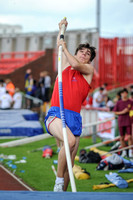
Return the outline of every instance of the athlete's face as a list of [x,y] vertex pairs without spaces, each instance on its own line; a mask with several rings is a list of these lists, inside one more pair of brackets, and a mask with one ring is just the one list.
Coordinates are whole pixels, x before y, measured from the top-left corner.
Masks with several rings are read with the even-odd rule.
[[90,62],[91,52],[90,50],[86,48],[82,48],[81,50],[78,50],[76,57],[78,60],[80,62],[84,64],[86,64]]

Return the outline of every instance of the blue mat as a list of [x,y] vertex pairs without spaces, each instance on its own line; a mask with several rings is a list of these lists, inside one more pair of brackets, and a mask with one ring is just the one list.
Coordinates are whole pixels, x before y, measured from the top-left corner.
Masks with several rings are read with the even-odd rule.
[[15,110],[12,109],[8,110],[0,110],[0,136],[33,136],[41,134],[43,134],[43,129],[39,121],[39,118],[38,113],[34,112],[30,110],[25,109]]
[[132,200],[133,198],[133,193],[111,192],[78,192],[74,193],[70,192],[65,192],[61,193],[57,192],[51,192],[33,191],[34,192],[28,191],[0,191],[0,199],[3,200],[75,200],[105,200],[103,199],[112,200]]

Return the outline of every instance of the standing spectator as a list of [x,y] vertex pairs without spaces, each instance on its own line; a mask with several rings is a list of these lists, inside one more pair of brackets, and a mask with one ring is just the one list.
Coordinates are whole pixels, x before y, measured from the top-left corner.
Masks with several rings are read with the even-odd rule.
[[32,75],[33,74],[28,74],[30,75],[26,78],[25,83],[25,88],[26,94],[31,95],[32,95],[33,86],[34,82]]
[[50,107],[49,101],[50,103],[50,95],[51,81],[51,77],[50,77],[48,72],[46,70],[45,75],[45,104],[44,107],[46,115],[48,111]]
[[45,101],[48,102],[50,101],[50,95],[51,81],[51,77],[50,77],[48,72],[46,70],[45,75]]
[[11,107],[12,102],[12,98],[8,91],[5,91],[7,92],[3,94],[0,98],[0,108],[3,109],[10,109]]
[[[26,94],[32,96],[33,90],[34,81],[32,76],[31,69],[27,69],[25,76],[25,90]],[[32,106],[32,100],[27,98],[26,99],[26,106],[29,110]]]
[[42,100],[43,102],[43,104],[41,104],[41,110],[43,115],[45,116],[46,109],[45,108],[45,102],[44,104],[45,100],[45,73],[44,72],[40,72],[40,76],[37,89],[36,93],[36,97]]
[[37,94],[39,94],[39,98],[44,102],[45,102],[45,72],[41,72],[40,75],[39,83],[38,88],[39,90],[37,91],[41,91]]
[[38,83],[38,85],[35,93],[35,97],[41,99],[44,103],[45,99],[45,91],[44,84],[42,83]]
[[37,86],[37,81],[35,80],[33,80],[33,83],[31,96],[35,97],[36,96]]
[[43,112],[46,114],[49,108],[50,95],[51,81],[51,77],[50,77],[48,72],[46,71],[44,71],[40,73],[40,77],[39,81],[40,87],[40,93],[41,99],[42,99],[44,103],[42,107]]
[[[131,133],[132,135],[131,124],[131,119],[129,115],[129,111],[130,111],[133,104],[133,102],[132,101],[128,99],[128,91],[125,87],[121,92],[121,97],[122,99],[117,102],[113,110],[116,115],[118,115],[118,124],[120,135],[120,140],[122,148],[125,147],[125,140],[124,142],[125,134],[129,135],[128,136],[128,144],[129,146],[133,144],[132,138]],[[129,157],[133,157],[133,152],[131,148],[129,151]],[[123,157],[126,156],[126,151],[124,150],[122,154]]]
[[28,76],[32,73],[31,69],[27,69],[25,75],[25,82],[27,80]]
[[13,97],[13,109],[21,109],[22,105],[22,95],[19,89],[20,88],[15,88],[15,93]]
[[11,80],[10,79],[6,79],[5,81],[6,85],[6,91],[8,91],[8,92],[12,97],[14,95],[15,91],[15,87]]
[[94,93],[93,98],[93,107],[103,107],[104,106],[103,103],[104,100],[103,95],[104,88],[102,87],[100,87],[99,90]]
[[45,72],[43,71],[44,72],[40,72],[40,74],[39,83],[43,83],[45,86]]
[[39,83],[41,83],[44,88],[43,94],[45,94],[45,99],[44,100],[45,102],[49,102],[50,100],[50,95],[51,81],[51,77],[50,77],[48,72],[46,71],[44,71],[40,73],[40,76]]

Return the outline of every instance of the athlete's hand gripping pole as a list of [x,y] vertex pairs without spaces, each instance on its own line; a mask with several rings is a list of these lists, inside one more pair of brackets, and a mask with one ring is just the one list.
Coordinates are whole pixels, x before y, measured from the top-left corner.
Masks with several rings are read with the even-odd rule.
[[[76,192],[76,187],[73,173],[72,168],[71,158],[70,153],[68,142],[68,140],[66,128],[65,118],[64,109],[63,98],[62,81],[62,47],[60,44],[59,48],[58,57],[58,79],[59,91],[60,107],[60,112],[62,123],[63,130],[63,134],[65,149],[66,156],[68,169],[70,180],[72,191],[72,192]],[[65,24],[62,24],[61,29],[60,39],[64,39],[64,34],[66,29]]]

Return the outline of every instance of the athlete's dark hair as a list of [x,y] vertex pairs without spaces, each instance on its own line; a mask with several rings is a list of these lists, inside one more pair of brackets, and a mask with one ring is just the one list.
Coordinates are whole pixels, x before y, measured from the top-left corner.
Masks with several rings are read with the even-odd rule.
[[90,61],[91,61],[95,58],[96,54],[95,48],[96,50],[96,48],[92,46],[91,47],[89,43],[84,43],[86,44],[79,44],[79,45],[76,50],[75,53],[76,56],[78,51],[84,49],[82,48],[86,48],[90,50],[91,52],[91,56]]

